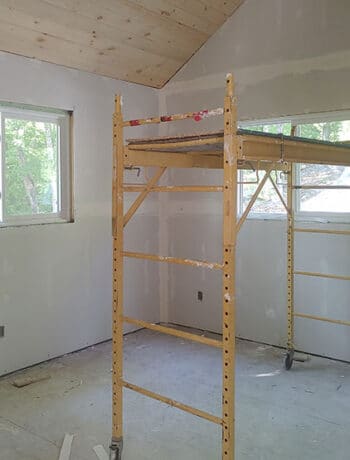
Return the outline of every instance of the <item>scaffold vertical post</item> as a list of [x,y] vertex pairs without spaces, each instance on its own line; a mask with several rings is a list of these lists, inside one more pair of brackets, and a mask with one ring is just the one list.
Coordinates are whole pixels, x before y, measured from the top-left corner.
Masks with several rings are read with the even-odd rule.
[[233,76],[229,74],[226,81],[226,94],[224,108],[224,176],[223,201],[223,283],[222,309],[223,313],[223,357],[222,361],[223,367],[222,412],[223,425],[222,430],[222,460],[234,460],[235,452],[235,260],[237,229],[237,166],[238,150],[236,101],[234,95],[234,85]]
[[287,205],[288,209],[287,222],[287,349],[285,361],[285,367],[288,371],[292,367],[294,354],[294,191],[293,187],[294,183],[294,165],[290,163],[290,165],[287,177]]
[[123,137],[123,123],[121,101],[121,96],[116,96],[115,101],[115,111],[113,119],[113,180],[112,189],[113,195],[112,208],[113,258],[113,302],[112,325],[113,340],[112,345],[113,377],[113,404],[112,419],[113,423],[112,436],[112,440],[110,448],[110,460],[120,460],[121,456],[123,441],[123,389],[122,385],[123,371],[123,264],[123,184],[124,170]]

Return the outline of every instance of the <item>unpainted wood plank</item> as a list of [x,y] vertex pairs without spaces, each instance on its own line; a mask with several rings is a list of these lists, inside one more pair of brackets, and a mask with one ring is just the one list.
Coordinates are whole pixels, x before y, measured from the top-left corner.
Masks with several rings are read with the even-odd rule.
[[[1,0],[0,5],[0,17],[1,21],[0,46],[1,50],[30,57],[111,77],[144,84],[158,88],[163,86],[223,22],[223,11],[199,0],[187,3],[183,0],[102,0],[59,0]],[[226,9],[225,2],[222,8]]]
[[[156,43],[160,40],[164,41],[170,46],[181,46],[186,50],[192,48],[194,43],[204,42],[210,35],[195,30],[187,26],[176,23],[167,17],[148,11],[143,7],[126,0],[100,0],[97,2],[93,0],[84,0],[83,8],[79,0],[60,0],[60,7],[66,8],[73,13],[90,17],[94,19],[102,17],[103,18],[98,20],[117,28],[121,26],[124,31],[127,25],[127,32],[134,33],[139,33],[146,39],[153,37]],[[45,0],[52,4],[57,4],[56,0]]]
[[170,2],[187,11],[194,15],[197,14],[215,24],[220,25],[224,23],[228,16],[223,9],[214,8],[211,2],[206,3],[201,0],[194,0],[190,2],[186,0],[169,0]]
[[[26,0],[29,2],[22,4],[22,0],[3,0],[0,5],[0,17],[3,22],[22,28],[24,32],[28,30],[28,39],[33,31],[38,33],[36,40],[41,44],[45,43],[45,37],[53,37],[77,44],[83,47],[94,48],[101,57],[105,56],[109,59],[118,59],[122,56],[127,57],[129,61],[139,69],[141,61],[150,66],[157,66],[162,58],[166,57],[169,62],[174,60],[168,56],[162,56],[154,52],[136,48],[127,44],[120,43],[117,36],[105,39],[103,34],[98,34],[93,28],[93,20],[90,25],[92,29],[85,26],[85,30],[81,30],[84,24],[79,23],[79,17],[75,18],[65,10],[55,8],[50,5],[46,6],[42,16],[38,19],[33,18],[31,12],[32,6],[40,0]],[[14,10],[8,6],[14,1],[18,3],[18,9]],[[181,64],[181,58],[176,60],[176,65]],[[6,46],[6,41],[0,45]],[[62,21],[58,24],[58,17]],[[61,11],[65,12],[61,17]]]
[[[144,0],[133,0],[133,2],[150,10],[160,15],[166,16],[176,22],[206,34],[213,34],[219,28],[226,18],[224,15],[219,20],[215,20],[218,16],[207,11],[211,8],[199,2],[195,1],[190,2],[186,1],[158,0],[148,0],[146,6]],[[213,13],[216,10],[211,9]]]
[[227,16],[231,16],[245,0],[200,0],[207,5],[220,11],[223,11]]
[[189,53],[181,47],[170,47],[166,42],[153,39],[152,34],[146,37],[142,34],[136,34],[127,23],[116,23],[114,27],[106,23],[103,19],[99,20],[62,8],[59,3],[53,4],[40,0],[2,0],[0,4],[0,16],[4,21],[31,29],[41,33],[45,33],[77,43],[95,48],[110,55],[114,52],[120,53],[121,46],[126,46],[132,56],[133,48],[161,57],[182,61]]
[[28,375],[26,376],[22,376],[17,378],[12,381],[12,385],[16,387],[17,388],[22,388],[30,385],[36,383],[42,382],[50,379],[52,377],[48,375],[40,376],[32,376]]
[[[156,87],[160,87],[164,80],[164,76],[168,74],[168,70],[162,71],[164,60],[160,60],[156,66],[151,66],[145,67],[141,74],[138,70],[142,62],[134,62],[126,56],[120,56],[113,58],[109,56],[101,55],[97,50],[60,39],[47,35],[41,36],[36,32],[6,23],[0,19],[0,49],[5,51],[23,55],[29,57],[34,57],[41,60],[79,69],[113,78],[117,78]],[[174,72],[177,65],[173,65]]]

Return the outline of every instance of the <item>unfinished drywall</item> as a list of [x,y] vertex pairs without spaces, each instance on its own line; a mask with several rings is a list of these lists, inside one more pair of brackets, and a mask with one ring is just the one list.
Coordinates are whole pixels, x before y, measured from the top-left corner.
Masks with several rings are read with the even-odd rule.
[[[74,223],[26,226],[13,228],[0,228],[0,325],[5,325],[5,337],[0,339],[0,375],[110,338],[111,334],[112,258],[111,213],[112,118],[115,93],[123,93],[125,117],[134,117],[158,113],[157,93],[151,89],[7,54],[0,53],[0,100],[73,110],[74,114],[73,143],[74,165]],[[159,320],[158,270],[152,262],[126,263],[125,304],[127,312],[151,321]],[[130,249],[158,252],[158,217],[157,200],[151,198],[130,223],[125,245]],[[142,129],[137,128],[131,133],[134,137],[142,133]],[[130,172],[137,182],[136,173]]]
[[[239,120],[263,119],[288,115],[350,109],[350,93],[348,89],[350,78],[350,30],[348,26],[350,3],[346,0],[293,0],[247,0],[240,8],[161,92],[161,107],[169,114],[222,106],[226,73],[234,72],[237,87]],[[251,220],[245,223],[238,240],[237,269],[237,328],[239,336],[278,345],[286,345],[286,224],[281,220]],[[170,254],[216,261],[221,261],[221,197],[206,194],[200,198],[187,194],[173,194],[163,205],[168,214],[169,239],[167,243]],[[172,267],[169,274],[168,303],[162,310],[162,319],[178,323],[217,331],[221,330],[221,284],[219,274],[208,271]],[[306,235],[297,235],[296,266],[301,269],[342,274],[350,274],[350,240],[345,238],[323,235],[313,236],[312,244]],[[305,312],[349,320],[350,314],[347,301],[350,291],[350,282],[308,278],[296,280],[296,307]],[[296,319],[296,346],[307,351],[350,360],[350,330],[342,326]],[[211,172],[174,170],[170,177],[170,183],[201,183],[214,184],[221,180],[219,173]],[[222,127],[222,119],[209,119],[200,123],[184,122],[169,124],[164,133],[201,132]],[[198,300],[198,291],[203,291],[203,301]]]

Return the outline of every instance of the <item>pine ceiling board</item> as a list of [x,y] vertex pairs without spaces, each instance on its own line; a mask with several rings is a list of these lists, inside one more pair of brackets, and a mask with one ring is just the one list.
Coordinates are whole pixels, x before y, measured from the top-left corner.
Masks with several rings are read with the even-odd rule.
[[[137,33],[141,31],[142,35],[148,37],[160,31],[162,33],[156,38],[182,40],[186,46],[186,39],[198,41],[207,39],[210,34],[197,31],[190,27],[178,23],[167,16],[152,12],[145,7],[149,0],[144,0],[138,4],[130,0],[60,0],[58,4],[56,0],[44,0],[47,2],[67,8],[75,14],[80,15],[87,15],[96,20],[102,16],[101,22],[105,22],[114,27],[121,27],[124,31]],[[189,44],[187,41],[187,48]]]
[[[184,61],[184,56],[188,56],[189,50],[194,44],[206,42],[208,35],[202,33],[175,23],[166,18],[162,18],[156,14],[147,13],[144,8],[134,5],[132,10],[124,5],[123,0],[113,0],[113,7],[110,8],[110,0],[65,0],[60,0],[59,7],[69,10],[73,15],[89,17],[98,23],[97,27],[102,24],[106,24],[118,31],[132,43],[135,41],[135,36],[144,41],[151,43],[155,50],[166,47],[173,53],[181,53],[181,60]],[[45,0],[46,2],[57,5],[56,0]],[[103,29],[95,29],[103,34]],[[84,8],[80,7],[84,4]]]
[[232,15],[235,11],[244,1],[245,0],[200,0],[205,4],[225,13],[228,17]]
[[[180,46],[179,48],[170,47],[162,40],[156,49],[154,40],[147,39],[143,36],[133,35],[131,40],[129,35],[118,27],[113,27],[101,21],[96,22],[96,20],[86,16],[80,15],[74,15],[68,10],[41,0],[1,0],[0,5],[0,18],[5,18],[5,21],[12,24],[27,27],[40,33],[47,33],[54,36],[59,37],[78,43],[91,46],[101,51],[109,52],[117,49],[117,45],[124,45],[129,48],[133,48],[153,54],[167,58],[173,59],[181,62],[187,55]],[[40,14],[35,10],[34,7],[40,5]],[[16,4],[16,10],[10,6]],[[56,22],[58,17],[60,18],[60,23]]]
[[[71,0],[67,1],[63,0],[58,1],[54,0],[1,0],[1,2],[6,1],[11,4],[15,2],[21,5],[28,5],[36,13],[32,13],[39,22],[38,27],[50,34],[51,30],[47,30],[47,19],[56,22],[55,31],[65,28],[65,22],[73,23],[78,31],[82,28],[91,34],[87,43],[95,36],[101,38],[109,38],[117,43],[122,42],[132,47],[150,50],[155,54],[182,59],[187,55],[186,48],[191,40],[200,41],[206,38],[203,34],[199,34],[191,30],[184,31],[178,27],[168,27],[168,40],[164,39],[164,27],[160,29],[158,21],[144,17],[144,13],[130,17],[130,11],[124,11],[123,8],[118,8],[117,12],[110,10],[103,5],[103,1],[89,0]],[[174,36],[180,46],[173,46],[169,42]],[[85,6],[81,13],[76,11],[82,2]],[[15,12],[23,10],[23,6],[16,8]],[[65,30],[60,34],[65,37]]]
[[172,77],[221,25],[232,11],[243,1],[240,0],[130,0],[0,0],[0,50],[35,58],[46,61],[115,78],[160,88]]
[[[216,10],[212,9],[210,15],[207,6],[195,0],[190,1],[182,0],[147,0],[147,5],[143,6],[148,10],[167,17],[173,21],[209,35],[215,32],[225,20],[227,16],[223,15],[218,20],[218,15]],[[132,2],[141,6],[145,4],[145,0],[132,0]]]
[[173,4],[180,8],[185,10],[196,16],[198,15],[204,18],[209,22],[213,23],[220,27],[225,20],[230,16],[224,12],[214,8],[210,2],[205,3],[203,0],[193,0],[189,1],[185,0],[168,0]]
[[[4,22],[0,18],[0,44],[7,40],[12,44],[7,49],[8,52],[36,58],[40,60],[78,69],[113,78],[118,70],[118,78],[126,81],[130,81],[155,87],[161,87],[163,80],[162,74],[169,73],[169,61],[160,60],[156,68],[152,67],[146,64],[141,68],[142,72],[139,72],[140,62],[135,65],[131,65],[129,56],[119,56],[115,57],[109,56],[107,60],[105,55],[100,55],[99,52],[92,48],[79,45],[47,35],[39,38],[37,33],[28,29],[20,28]],[[166,64],[166,73],[162,71]],[[171,72],[176,71],[175,65]]]
[[118,69],[119,78],[127,81],[131,81],[156,87],[162,84],[162,75],[168,74],[169,71],[175,72],[179,63],[155,56],[149,57],[145,63],[141,66],[140,62],[144,57],[144,53],[138,50],[133,49],[133,54],[136,52],[139,56],[118,52],[118,48],[107,53],[96,49],[72,42],[46,34],[39,35],[34,31],[20,27],[5,23],[0,19],[0,24],[1,28],[0,32],[1,42],[7,39],[11,39],[11,46],[6,50],[13,53],[37,58],[44,61],[56,63],[69,67],[77,68],[94,73],[115,78],[115,71]]
[[[5,22],[10,23],[15,26],[28,28],[34,31],[38,32],[38,40],[45,40],[45,36],[48,35],[78,44],[82,46],[88,46],[97,50],[101,56],[127,56],[132,60],[139,62],[146,57],[150,65],[157,65],[162,58],[167,58],[172,65],[181,63],[183,56],[174,57],[166,54],[153,53],[154,47],[148,46],[144,48],[131,46],[129,41],[123,43],[119,38],[121,37],[106,34],[104,29],[102,34],[97,27],[91,31],[91,26],[95,24],[87,17],[88,23],[86,25],[86,18],[80,17],[74,18],[67,10],[62,10],[46,3],[45,16],[43,12],[40,17],[35,15],[34,19],[31,16],[32,4],[38,0],[27,0],[23,6],[9,12],[3,5],[5,3],[10,3],[14,0],[1,0],[0,7],[0,18],[6,18]],[[58,25],[54,18],[63,11],[64,23]],[[108,27],[109,31],[113,32],[114,28]]]

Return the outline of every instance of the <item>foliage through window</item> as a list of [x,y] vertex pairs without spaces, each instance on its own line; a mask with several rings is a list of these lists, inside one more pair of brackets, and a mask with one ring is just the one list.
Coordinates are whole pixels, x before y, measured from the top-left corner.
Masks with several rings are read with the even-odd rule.
[[[273,214],[279,215],[285,213],[285,209],[277,193],[272,184],[271,180],[267,180],[257,199],[252,208],[251,213],[256,215]],[[240,172],[240,198],[239,209],[240,213],[244,212],[257,187],[265,175],[265,171],[253,171],[245,170]],[[262,132],[266,133],[290,135],[291,129],[291,123],[288,121],[282,121],[279,123],[264,123],[245,126],[244,128],[254,131]],[[285,175],[280,171],[272,171],[271,176],[285,200],[287,192]]]
[[70,195],[69,158],[69,113],[61,111],[41,111],[25,107],[21,108],[10,105],[0,104],[1,122],[1,198],[0,219],[2,225],[69,220],[70,206],[69,199]]
[[[314,164],[296,164],[295,169],[296,184],[317,187],[300,190],[295,192],[296,210],[301,216],[314,217],[325,215],[340,216],[350,212],[350,189],[336,189],[331,186],[350,186],[350,167]],[[270,122],[256,123],[246,123],[241,125],[246,129],[262,132],[287,135],[291,134],[292,126],[295,126],[295,135],[300,137],[331,142],[350,142],[350,120],[334,120],[326,121],[318,119],[314,121],[310,117],[290,118]],[[270,180],[268,180],[265,185],[252,209],[252,215],[272,215],[285,214],[285,210]],[[239,211],[243,212],[255,191],[258,184],[264,175],[264,171],[241,171],[239,179],[241,183],[240,188],[240,196]],[[286,180],[282,172],[273,172],[273,176],[282,195],[286,199],[287,190],[286,185]],[[330,186],[330,188],[316,188],[319,186]]]
[[[350,190],[346,189],[311,189],[297,190],[296,197],[297,210],[302,214],[311,216],[316,213],[321,216],[325,214],[340,214],[350,213]],[[350,167],[329,165],[313,164],[297,164],[296,177],[299,185],[316,186],[350,186]],[[303,137],[333,142],[345,142],[350,140],[350,120],[337,121],[301,124],[297,126],[297,135]]]

